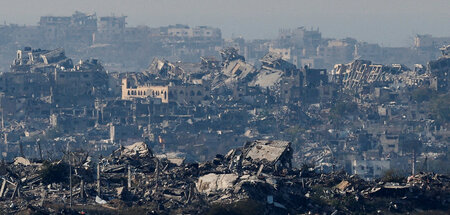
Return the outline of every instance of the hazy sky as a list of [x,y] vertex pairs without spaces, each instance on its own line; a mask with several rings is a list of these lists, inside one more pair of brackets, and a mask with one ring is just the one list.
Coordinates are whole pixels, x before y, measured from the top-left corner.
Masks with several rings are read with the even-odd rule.
[[172,24],[205,25],[221,27],[224,37],[239,36],[241,35],[248,39],[261,38],[275,38],[280,28],[290,28],[302,26],[311,27],[319,27],[323,37],[330,37],[343,38],[349,36],[364,41],[380,43],[385,46],[406,46],[412,44],[412,37],[416,34],[430,34],[438,36],[450,36],[450,0],[0,0],[0,22],[36,25],[41,15],[70,15],[76,10],[84,12],[96,12],[98,16],[113,15],[127,15],[128,26],[145,25],[155,27]]

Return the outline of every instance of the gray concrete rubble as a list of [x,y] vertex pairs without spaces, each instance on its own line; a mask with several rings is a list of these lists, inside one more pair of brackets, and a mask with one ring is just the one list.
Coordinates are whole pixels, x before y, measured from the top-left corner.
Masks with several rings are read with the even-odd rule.
[[[371,182],[360,179],[357,175],[349,175],[340,171],[327,174],[316,173],[308,167],[299,169],[291,168],[289,163],[292,157],[291,142],[281,141],[259,140],[245,143],[243,147],[231,150],[226,156],[217,155],[213,160],[201,163],[187,163],[176,165],[163,156],[154,157],[151,151],[146,145],[139,142],[129,146],[123,147],[94,164],[81,152],[68,154],[63,160],[43,163],[17,158],[15,163],[2,163],[1,169],[2,184],[0,190],[0,207],[3,212],[12,213],[27,211],[44,214],[86,212],[120,213],[127,210],[144,211],[160,214],[184,213],[205,213],[212,210],[228,210],[241,204],[251,207],[256,206],[266,214],[314,213],[319,212],[336,212],[344,214],[353,211],[374,212],[371,205],[374,199],[387,208],[376,208],[388,212],[404,212],[413,210],[411,205],[425,200],[439,207],[447,206],[450,200],[449,189],[450,178],[443,175],[420,173],[398,182],[387,181]],[[66,171],[58,178],[50,178],[46,171]],[[68,184],[69,164],[72,172],[73,184]],[[331,202],[338,198],[343,203],[337,205]],[[399,197],[397,202],[391,203],[392,197]],[[355,198],[359,206],[353,205]]]

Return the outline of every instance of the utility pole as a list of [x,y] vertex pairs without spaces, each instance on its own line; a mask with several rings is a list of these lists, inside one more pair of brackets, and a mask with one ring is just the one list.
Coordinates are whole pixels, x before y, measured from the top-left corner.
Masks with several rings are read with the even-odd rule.
[[4,134],[4,146],[5,152],[3,152],[1,153],[2,159],[6,159],[4,158],[8,156],[8,149],[9,151],[8,146],[7,132],[6,131],[2,131]]
[[19,146],[20,156],[24,158],[25,158],[23,150],[23,146],[21,141],[19,141]]
[[99,198],[101,194],[100,185],[100,162],[98,162],[97,167],[97,195]]
[[127,187],[129,191],[131,188],[131,167],[128,163],[127,167],[128,165],[128,182]]
[[412,173],[413,177],[415,174],[415,170],[416,156],[415,149],[413,149],[412,156]]
[[133,117],[132,115],[133,119],[133,124],[136,124],[136,104],[134,101],[132,104]]
[[38,144],[38,148],[39,152],[40,160],[43,160],[42,152],[41,145],[41,141],[39,138],[37,142]]
[[151,135],[152,135],[151,126],[151,118],[150,105],[147,106],[148,114],[148,122],[147,129],[149,140]]
[[1,127],[3,132],[4,126],[4,113],[2,112],[4,112],[2,108],[1,122]]
[[80,195],[83,200],[84,200],[84,198],[85,194],[83,193],[85,193],[84,190],[84,180],[85,179],[81,178],[80,185],[81,190],[80,191]]
[[71,159],[71,155],[69,152],[69,161],[70,175],[69,173],[70,177],[70,208],[72,208],[72,164]]
[[157,158],[156,161],[155,175],[156,181],[155,179],[156,183],[154,189],[154,191],[153,191],[155,194],[158,188],[159,182],[159,161]]

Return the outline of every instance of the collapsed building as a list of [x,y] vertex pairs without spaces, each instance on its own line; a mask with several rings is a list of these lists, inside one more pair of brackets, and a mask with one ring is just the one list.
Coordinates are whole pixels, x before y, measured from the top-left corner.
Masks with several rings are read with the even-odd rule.
[[[372,92],[370,88],[381,88],[395,85],[404,87],[421,86],[425,86],[429,85],[429,74],[422,74],[416,71],[412,71],[404,65],[396,64],[389,66],[377,64],[372,64],[372,61],[362,60],[356,60],[348,64],[336,64],[333,70],[330,78],[332,82],[342,86],[342,90],[350,92],[367,94],[368,92]],[[421,65],[417,65],[417,68],[421,68]]]
[[63,41],[73,43],[84,44],[82,43],[92,44],[92,35],[96,32],[97,28],[97,18],[96,14],[87,14],[77,11],[71,16],[60,17],[52,16],[44,16],[40,18],[39,25],[39,30],[41,31],[45,38],[56,43],[60,43]]
[[296,101],[300,101],[309,103],[315,101],[318,97],[320,93],[322,96],[325,89],[327,95],[329,89],[322,88],[328,84],[328,77],[325,69],[314,69],[306,67],[298,69],[294,64],[288,62],[281,57],[278,53],[270,52],[261,59],[262,66],[254,80],[250,84],[250,86],[257,86],[261,88],[272,90],[281,103],[287,104]]
[[450,68],[449,63],[450,65],[450,54],[449,56],[450,45],[448,45],[441,48],[442,54],[442,55],[438,60],[434,61],[430,61],[428,64],[428,70],[430,71],[432,78],[431,77],[431,82],[432,88],[440,92],[448,92],[449,88]]
[[221,71],[215,73],[211,84],[213,90],[224,93],[228,90],[235,92],[245,90],[249,83],[253,78],[256,74],[256,70],[253,65],[246,62],[244,57],[238,53],[238,50],[234,48],[227,48],[220,51],[222,58]]
[[[28,47],[17,52],[17,57],[11,66],[11,72],[3,73],[0,82],[0,88],[5,94],[5,100],[10,101],[21,99],[27,99],[27,102],[31,102],[46,103],[51,107],[67,107],[93,105],[95,98],[102,96],[108,96],[108,77],[105,71],[96,59],[83,61],[73,67],[72,60],[66,57],[63,49],[58,49],[49,51],[40,49],[34,50]],[[12,108],[11,110],[5,107],[5,115],[19,113],[17,109],[18,101],[15,105],[4,102],[3,104]],[[50,109],[42,110],[44,115],[50,113]],[[25,113],[32,114],[37,111],[29,110]],[[33,107],[28,106],[28,108],[37,108],[41,107],[38,105]]]
[[[2,180],[0,192],[0,211],[7,213],[20,213],[25,211],[45,213],[119,213],[127,211],[138,213],[149,212],[157,214],[188,213],[205,213],[232,212],[233,208],[242,205],[240,210],[257,210],[247,212],[253,214],[328,213],[342,214],[351,213],[375,213],[410,212],[418,209],[423,210],[446,211],[449,206],[448,184],[450,179],[444,175],[420,173],[398,183],[391,181],[369,182],[362,180],[356,175],[348,175],[342,172],[319,174],[306,167],[296,169],[291,167],[292,152],[291,143],[284,141],[259,140],[245,143],[243,147],[232,150],[224,156],[219,154],[212,160],[201,163],[185,163],[182,159],[168,155],[155,155],[145,143],[140,142],[120,148],[96,162],[85,152],[69,152],[63,159],[49,163],[34,162],[21,157],[16,158],[14,162],[2,164],[0,168]],[[340,200],[341,204],[333,204],[333,199]],[[59,170],[58,176],[50,174]],[[417,204],[424,201],[428,203]]]
[[144,85],[145,84],[140,85],[139,83],[133,82],[135,79],[128,78],[124,78],[122,81],[122,99],[127,100],[134,98],[139,98],[143,99],[148,98],[156,98],[160,99],[162,103],[194,104],[201,104],[202,101],[209,99],[209,91],[204,86],[196,84],[186,84],[180,85],[170,84],[163,86],[154,86],[150,84]]
[[69,68],[73,67],[72,60],[66,57],[63,49],[47,50],[36,49],[34,50],[30,47],[26,47],[22,50],[18,50],[17,53],[16,58],[13,62],[11,66],[11,72],[27,72],[25,71],[36,72],[40,71],[43,72],[48,72],[52,69],[59,68]]
[[[108,75],[99,61],[95,59],[85,60],[73,65],[72,60],[66,56],[63,49],[47,50],[26,48],[17,51],[17,55],[10,67],[10,71],[0,74],[0,88],[2,92],[1,100],[2,130],[6,136],[15,132],[27,133],[39,130],[43,131],[58,130],[72,133],[83,132],[95,125],[99,118],[96,111],[95,102],[98,98],[107,98],[113,95],[114,78]],[[4,151],[4,158],[12,156],[20,149],[20,154],[27,151],[23,147],[34,149],[42,154],[42,148],[37,146],[42,134],[31,137],[20,135],[20,138],[4,138],[5,144],[1,147]],[[21,128],[14,128],[14,122],[18,122]],[[23,121],[30,122],[23,125]]]

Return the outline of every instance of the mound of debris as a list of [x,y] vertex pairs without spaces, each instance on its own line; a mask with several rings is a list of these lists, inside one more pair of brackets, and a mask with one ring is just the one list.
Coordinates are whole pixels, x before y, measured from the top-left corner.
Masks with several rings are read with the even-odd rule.
[[[291,163],[293,151],[290,142],[284,141],[258,140],[245,143],[242,147],[234,149],[225,155],[218,154],[214,159],[203,163],[184,163],[182,158],[176,158],[172,155],[154,155],[145,143],[141,142],[121,147],[107,157],[99,159],[96,166],[86,154],[74,153],[62,160],[53,162],[33,162],[23,158],[17,158],[14,163],[2,163],[0,170],[2,182],[0,193],[0,212],[9,214],[22,212],[47,214],[60,213],[110,213],[191,214],[218,214],[222,213],[253,214],[309,214],[390,213],[397,212],[402,213],[418,211],[448,212],[450,197],[450,176],[427,173],[421,173],[410,177],[402,183],[366,181],[355,175],[349,175],[342,171],[325,174],[319,174],[307,165],[300,169],[294,169]],[[50,169],[61,172],[60,180],[48,181],[43,180],[43,169]],[[71,167],[66,171],[62,170]]]

